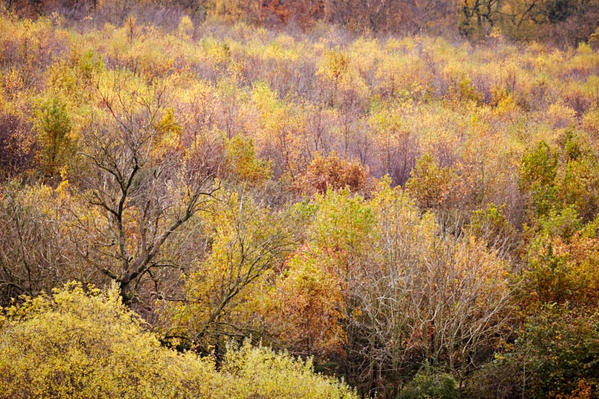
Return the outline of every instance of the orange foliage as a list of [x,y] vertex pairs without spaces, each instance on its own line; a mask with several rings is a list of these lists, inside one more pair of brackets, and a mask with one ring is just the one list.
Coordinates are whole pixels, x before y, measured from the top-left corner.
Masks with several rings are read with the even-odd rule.
[[580,379],[577,384],[576,388],[571,394],[566,396],[565,399],[593,399],[593,387],[584,379]]
[[291,21],[298,22],[300,25],[305,26],[323,17],[324,13],[325,4],[324,0],[264,0],[262,3],[262,12],[264,17],[268,20],[268,14],[276,16],[282,23],[287,23]]
[[299,177],[295,183],[296,190],[302,193],[310,195],[317,193],[324,193],[330,189],[341,189],[347,187],[353,192],[363,193],[367,193],[371,191],[368,170],[357,162],[351,162],[339,157],[334,153],[325,158],[318,154],[314,160],[309,164],[305,172]]
[[343,303],[338,277],[329,273],[316,265],[309,252],[307,245],[290,258],[288,268],[274,293],[276,307],[272,316],[277,321],[272,325],[277,326],[279,338],[297,353],[305,355],[316,354],[323,356],[340,353],[345,334],[341,326]]

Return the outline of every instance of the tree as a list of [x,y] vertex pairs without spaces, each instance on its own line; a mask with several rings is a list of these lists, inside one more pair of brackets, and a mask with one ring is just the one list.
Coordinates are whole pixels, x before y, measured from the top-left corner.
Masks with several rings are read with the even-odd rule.
[[97,271],[88,268],[74,257],[70,238],[67,232],[69,222],[60,216],[67,212],[71,205],[63,184],[55,190],[47,186],[26,186],[18,181],[12,181],[3,186],[0,198],[0,267],[0,304],[6,304],[22,295],[34,296],[43,291],[47,291],[72,279],[83,281],[97,281]]
[[461,6],[461,18],[459,28],[460,32],[466,36],[473,37],[483,37],[487,35],[496,23],[499,15],[500,5],[501,4],[500,0],[463,0]]
[[48,176],[54,176],[66,162],[69,157],[74,153],[74,144],[73,139],[69,136],[71,129],[71,124],[70,119],[67,113],[66,106],[60,99],[54,97],[47,100],[40,105],[36,113],[36,125],[38,132],[38,140],[40,144],[39,160],[42,169]]
[[313,256],[308,246],[296,251],[286,262],[283,271],[279,277],[274,291],[267,297],[273,304],[267,313],[268,329],[269,335],[274,337],[274,344],[282,345],[297,355],[304,356],[315,356],[318,362],[325,362],[329,359],[343,355],[343,343],[346,337],[342,322],[344,315],[344,307],[339,278],[318,264],[319,259]]
[[100,221],[91,219],[83,211],[76,214],[76,226],[87,233],[87,238],[80,243],[79,253],[84,259],[118,284],[125,303],[131,304],[143,279],[148,277],[152,279],[157,268],[176,267],[161,251],[163,245],[175,237],[178,229],[196,215],[217,188],[212,182],[222,160],[222,149],[201,132],[187,130],[177,123],[172,110],[166,107],[166,90],[156,85],[133,89],[118,78],[112,88],[99,87],[100,105],[102,109],[82,135],[81,144],[82,161],[72,175],[82,192],[83,199],[99,211]]
[[[501,338],[510,314],[510,293],[506,276],[506,264],[480,240],[468,235],[456,237],[442,230],[432,214],[422,215],[411,199],[398,188],[391,189],[387,178],[381,183],[371,199],[366,200],[345,190],[340,192],[329,191],[323,196],[318,195],[309,209],[313,216],[307,230],[307,243],[287,265],[291,281],[282,286],[297,294],[297,299],[286,302],[287,308],[283,310],[287,321],[305,340],[296,340],[294,349],[320,354],[328,352],[333,359],[339,359],[340,367],[351,382],[365,392],[396,396],[404,379],[414,374],[425,360],[435,367],[441,367],[462,375],[470,371],[473,365],[483,361]],[[305,293],[314,293],[318,299],[316,303],[306,302]]]
[[270,162],[259,159],[256,155],[253,141],[238,135],[227,140],[225,148],[226,156],[226,163],[224,167],[224,174],[226,179],[238,183],[244,183],[250,186],[260,187],[271,177],[272,173]]
[[265,298],[272,286],[269,282],[281,268],[285,259],[294,246],[294,232],[284,212],[273,210],[245,193],[232,191],[222,193],[206,207],[202,214],[204,222],[203,229],[208,236],[211,244],[206,257],[195,262],[192,269],[185,277],[184,295],[181,299],[165,302],[162,313],[168,336],[203,350],[216,345],[222,355],[225,338],[242,338],[252,333],[261,334],[261,318],[266,312]]
[[597,313],[583,314],[555,305],[547,305],[538,309],[523,325],[514,343],[509,345],[506,351],[496,354],[495,358],[474,374],[466,386],[465,392],[472,397],[505,398],[532,397],[596,398],[599,387],[599,340],[598,317]]
[[[393,393],[403,377],[416,371],[419,364],[426,361],[434,367],[441,367],[458,374],[466,373],[473,365],[485,358],[500,338],[510,314],[510,294],[506,278],[506,263],[486,248],[485,243],[467,235],[456,237],[443,231],[431,213],[421,217],[409,198],[396,189],[391,189],[383,183],[370,203],[376,211],[376,239],[362,261],[352,274],[352,300],[360,311],[350,318],[347,329],[355,336],[350,341],[355,346],[348,348],[350,358],[355,357],[354,364],[359,364],[358,381],[368,382],[375,389]],[[388,391],[389,382],[395,387]]]

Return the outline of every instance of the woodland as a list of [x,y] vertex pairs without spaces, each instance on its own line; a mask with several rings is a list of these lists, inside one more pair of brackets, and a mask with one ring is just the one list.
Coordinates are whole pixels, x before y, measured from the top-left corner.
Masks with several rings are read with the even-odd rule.
[[0,0],[0,398],[415,399],[496,398],[599,399],[599,0]]

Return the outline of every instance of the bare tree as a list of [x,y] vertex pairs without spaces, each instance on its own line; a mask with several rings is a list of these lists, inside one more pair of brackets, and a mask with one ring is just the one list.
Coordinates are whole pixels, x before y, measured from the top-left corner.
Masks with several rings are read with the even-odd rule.
[[144,277],[153,279],[156,269],[177,266],[161,251],[167,242],[176,240],[177,232],[197,213],[216,190],[212,180],[218,169],[220,152],[203,132],[188,131],[177,123],[170,108],[166,106],[167,93],[161,86],[154,85],[145,90],[128,90],[124,82],[117,79],[112,89],[98,89],[102,111],[82,134],[82,160],[76,173],[84,197],[97,213],[95,219],[86,211],[76,213],[77,224],[88,237],[78,244],[79,254],[111,279],[118,283],[124,302],[131,304]]
[[10,299],[23,294],[30,295],[35,295],[50,282],[50,286],[58,280],[58,271],[55,267],[60,261],[60,256],[51,239],[52,224],[46,224],[47,218],[35,213],[24,203],[18,183],[14,182],[7,186],[0,201],[0,254],[0,303],[6,305]]
[[400,386],[402,378],[416,372],[419,365],[426,361],[433,365],[447,368],[458,375],[466,371],[491,352],[509,318],[509,291],[505,277],[505,264],[481,242],[466,236],[458,238],[442,232],[438,224],[430,217],[422,219],[403,197],[381,202],[379,222],[380,235],[367,257],[359,260],[361,265],[349,269],[353,271],[347,278],[351,287],[349,301],[360,310],[357,316],[348,319],[348,354],[353,360],[357,382],[365,384],[375,391],[389,390],[388,381],[394,381],[394,390]]

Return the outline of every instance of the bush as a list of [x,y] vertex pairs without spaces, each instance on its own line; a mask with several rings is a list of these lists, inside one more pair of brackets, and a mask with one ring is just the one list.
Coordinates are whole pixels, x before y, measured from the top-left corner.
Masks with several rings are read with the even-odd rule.
[[536,316],[530,318],[520,333],[511,350],[506,353],[496,355],[494,360],[475,373],[468,385],[467,392],[471,397],[491,398],[511,398],[516,397],[539,398],[553,397],[557,398],[594,397],[598,394],[599,374],[599,318],[597,314],[589,316],[567,310],[561,307],[549,305],[539,310]]
[[402,389],[399,395],[399,399],[455,399],[460,397],[458,389],[457,390],[458,385],[454,378],[448,374],[432,374],[427,371],[418,373],[408,385]]
[[23,305],[5,309],[6,318],[1,325],[0,356],[0,389],[7,398],[114,398],[118,397],[137,398],[163,398],[190,397],[194,395],[208,396],[218,382],[218,377],[210,362],[199,359],[190,354],[181,355],[161,347],[157,338],[144,330],[140,318],[123,306],[115,289],[106,293],[93,289],[86,293],[80,284],[71,283],[50,295],[42,295],[32,299],[27,299]]
[[51,98],[40,105],[36,115],[36,125],[39,132],[38,140],[41,146],[40,157],[40,163],[42,168],[46,174],[51,175],[55,174],[64,164],[72,152],[73,146],[73,142],[69,135],[71,128],[71,122],[64,103],[56,98]]
[[308,165],[306,171],[298,179],[295,185],[297,190],[305,194],[311,195],[317,193],[323,194],[330,189],[337,189],[348,188],[351,192],[366,193],[369,191],[369,174],[367,169],[358,162],[351,162],[339,157],[334,153],[325,158],[319,155]]
[[459,190],[459,177],[454,168],[440,166],[436,159],[428,154],[421,157],[416,163],[415,167],[411,172],[410,177],[405,186],[406,190],[417,200],[419,206],[423,209],[438,209],[450,207],[458,202]]
[[184,398],[353,398],[357,396],[344,384],[314,373],[311,364],[262,348],[254,348],[246,344],[238,350],[232,350],[228,353],[221,372],[217,372],[211,360],[188,353],[181,354],[161,346],[156,336],[145,330],[141,319],[123,305],[115,288],[105,292],[92,288],[86,289],[79,283],[69,283],[52,294],[29,298],[21,305],[4,309],[0,317],[0,391],[3,397],[12,398]]
[[345,384],[326,377],[315,374],[311,360],[305,363],[286,354],[278,354],[271,350],[266,348],[253,347],[247,342],[237,350],[229,350],[226,357],[222,372],[235,377],[235,383],[230,397],[235,398],[297,398],[358,399],[357,395]]

